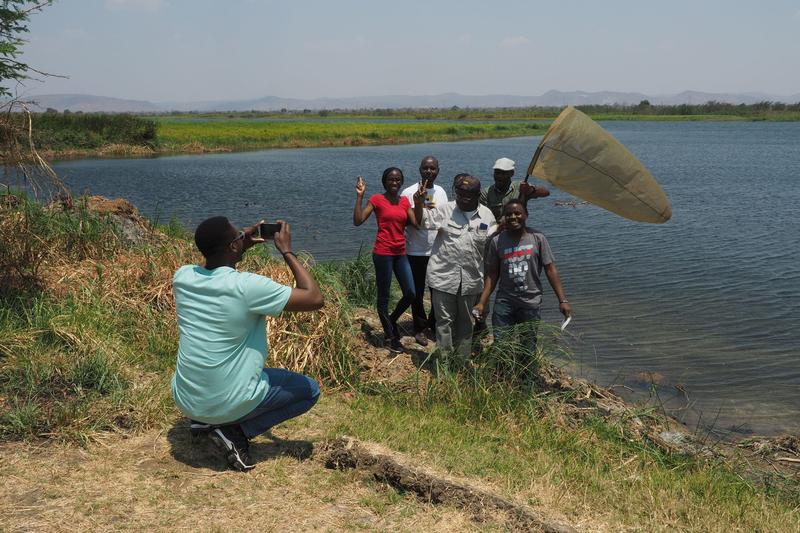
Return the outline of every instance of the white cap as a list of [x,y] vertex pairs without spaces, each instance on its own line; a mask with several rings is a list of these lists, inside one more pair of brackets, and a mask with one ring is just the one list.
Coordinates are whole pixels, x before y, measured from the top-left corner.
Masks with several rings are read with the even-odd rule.
[[494,164],[493,169],[496,169],[504,171],[513,171],[515,168],[515,162],[508,158],[503,157],[497,160]]

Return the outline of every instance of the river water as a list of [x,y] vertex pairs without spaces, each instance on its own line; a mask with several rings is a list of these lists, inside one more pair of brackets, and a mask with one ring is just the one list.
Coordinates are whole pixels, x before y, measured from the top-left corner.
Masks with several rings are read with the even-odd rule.
[[[550,198],[531,201],[529,224],[547,234],[575,314],[567,341],[574,353],[565,362],[572,371],[611,386],[624,395],[659,402],[693,427],[737,434],[800,432],[800,123],[610,122],[603,124],[654,173],[673,203],[673,219],[661,226],[633,223],[594,206],[558,207],[554,202],[573,198],[555,189]],[[493,160],[502,156],[513,158],[523,173],[540,137],[379,147],[300,149],[146,159],[70,161],[54,166],[73,191],[128,198],[149,218],[164,222],[173,217],[190,228],[209,216],[225,214],[237,224],[282,217],[292,224],[295,247],[309,251],[319,260],[353,257],[362,246],[368,250],[374,237],[374,221],[355,229],[351,223],[355,176],[364,175],[368,194],[381,191],[380,174],[386,166],[399,166],[407,173],[407,184],[419,178],[416,169],[422,156],[434,153],[442,163],[439,183],[448,189],[456,172],[471,172],[489,185]],[[546,291],[544,319],[556,325],[558,321],[556,300]],[[650,382],[660,382],[655,397]]]

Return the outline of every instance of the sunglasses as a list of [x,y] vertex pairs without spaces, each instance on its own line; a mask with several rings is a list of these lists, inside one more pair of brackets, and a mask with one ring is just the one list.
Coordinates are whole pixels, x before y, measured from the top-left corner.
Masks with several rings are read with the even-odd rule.
[[472,190],[460,188],[455,188],[454,191],[457,196],[470,197],[478,196],[480,194],[480,190]]
[[240,240],[243,240],[245,237],[245,232],[243,231],[239,231],[236,237],[231,241],[230,241],[229,245]]

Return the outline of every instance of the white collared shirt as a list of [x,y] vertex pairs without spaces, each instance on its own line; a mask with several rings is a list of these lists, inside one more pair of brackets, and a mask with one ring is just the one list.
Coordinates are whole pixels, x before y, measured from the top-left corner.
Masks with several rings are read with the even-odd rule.
[[480,204],[470,217],[457,207],[455,200],[430,210],[424,209],[421,226],[430,230],[436,230],[436,235],[427,269],[426,283],[432,288],[451,294],[458,294],[460,289],[462,295],[481,293],[483,286],[483,262],[487,240],[496,230],[496,219],[487,207]]

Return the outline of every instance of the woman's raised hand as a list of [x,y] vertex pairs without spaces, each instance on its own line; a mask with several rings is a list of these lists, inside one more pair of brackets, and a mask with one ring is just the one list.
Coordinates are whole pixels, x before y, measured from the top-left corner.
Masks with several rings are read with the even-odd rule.
[[356,194],[359,196],[363,196],[365,192],[366,188],[366,185],[364,181],[362,176],[358,175],[357,182],[355,188]]

